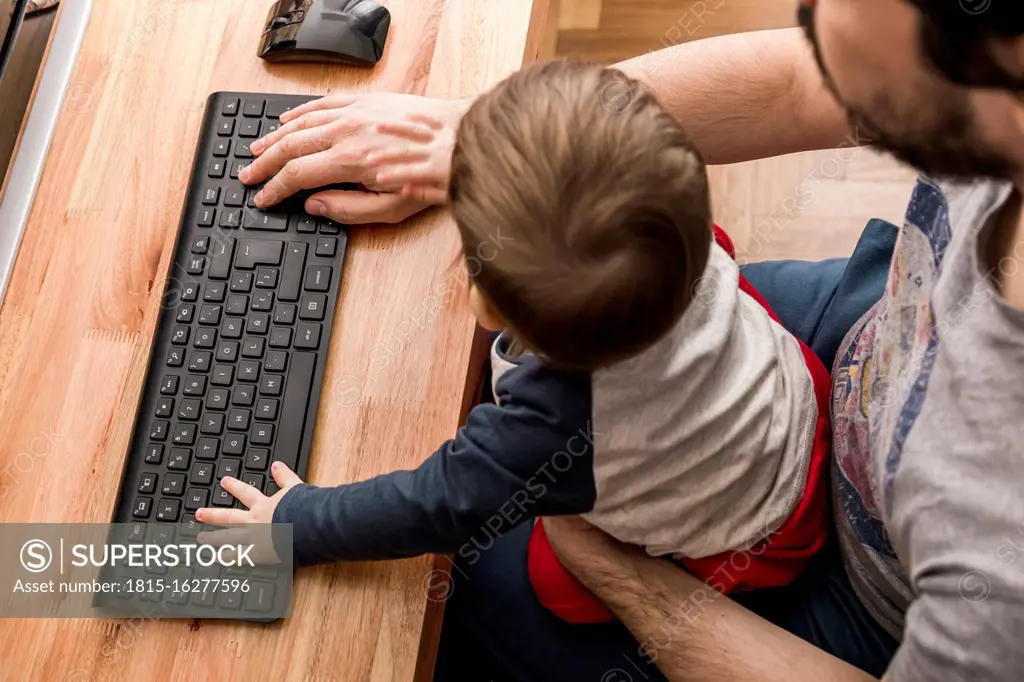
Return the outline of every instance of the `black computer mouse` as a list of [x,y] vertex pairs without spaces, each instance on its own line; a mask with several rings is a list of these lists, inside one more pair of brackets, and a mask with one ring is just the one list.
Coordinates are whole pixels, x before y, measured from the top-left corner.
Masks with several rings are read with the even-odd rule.
[[371,67],[379,61],[383,53],[391,19],[390,11],[372,0],[277,0],[268,14],[258,53],[260,57],[269,62],[326,62]]

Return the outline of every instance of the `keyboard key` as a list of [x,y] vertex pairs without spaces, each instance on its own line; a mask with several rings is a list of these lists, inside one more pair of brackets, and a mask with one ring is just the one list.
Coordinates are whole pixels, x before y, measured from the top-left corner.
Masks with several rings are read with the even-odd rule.
[[[183,537],[195,537],[203,530],[202,525],[195,518],[194,514],[183,514],[179,528],[179,535]],[[196,592],[192,595],[199,594],[201,593]]]
[[298,216],[293,216],[292,221],[295,231],[299,233],[315,233],[317,229],[317,224],[316,219],[307,215],[302,215]]
[[168,474],[164,476],[162,489],[161,490],[162,494],[167,495],[180,496],[184,494],[184,487],[186,478],[184,474],[176,474]]
[[251,310],[258,311],[268,311],[273,310],[274,305],[274,294],[271,292],[256,292],[252,298]]
[[218,126],[218,135],[222,137],[230,137],[234,134],[235,128],[235,121],[232,119],[223,119]]
[[257,401],[255,413],[256,420],[275,420],[278,412],[278,400],[262,398]]
[[205,405],[207,409],[220,410],[226,410],[230,396],[230,392],[226,389],[211,389],[210,393],[207,398]]
[[242,207],[245,202],[245,190],[243,189],[233,188],[235,189],[228,189],[225,194],[224,201],[224,205],[228,207]]
[[210,162],[208,172],[208,177],[213,178],[223,178],[225,174],[225,161],[218,159],[216,159]]
[[253,158],[250,148],[251,141],[243,140],[239,140],[235,150],[235,158],[240,159],[249,159]]
[[216,217],[216,209],[212,208],[206,208],[200,210],[199,216],[197,220],[197,225],[200,227],[210,227],[214,224]]
[[267,123],[269,124],[266,127],[266,134],[271,134],[269,133],[276,132],[280,127],[280,123],[275,121]]
[[193,282],[194,283],[188,283],[183,285],[181,291],[181,300],[189,302],[197,300],[198,295],[199,285]]
[[215,241],[212,245],[211,249],[212,253],[210,270],[208,274],[209,278],[225,280],[229,277],[231,269],[231,264],[234,253],[235,243],[235,239],[231,238],[222,238]]
[[158,476],[154,473],[143,473],[140,479],[140,483],[138,488],[138,492],[144,494],[153,494],[156,490]]
[[207,372],[210,367],[212,359],[212,353],[208,351],[195,350],[190,352],[189,357],[189,363],[188,367],[191,372]]
[[282,114],[296,107],[292,104],[288,104],[280,100],[272,100],[267,104],[266,116],[273,119],[278,119]]
[[240,385],[235,388],[232,399],[232,405],[248,407],[253,405],[255,400],[255,390],[253,386],[244,385]]
[[217,412],[208,412],[203,415],[200,432],[205,435],[219,435],[223,432],[224,418],[224,414]]
[[218,593],[217,604],[218,609],[229,610],[237,610],[241,608],[245,594],[239,591],[235,592],[231,591],[222,591]]
[[199,439],[195,452],[196,458],[200,460],[213,460],[218,456],[220,441],[215,438],[204,437]]
[[321,220],[319,224],[320,226],[320,234],[337,235],[341,233],[341,225],[331,220]]
[[[235,161],[230,164],[230,177],[233,179],[237,179],[242,171],[249,165],[247,161]],[[244,195],[244,189],[243,192]]]
[[205,257],[201,256],[194,256],[189,258],[186,265],[186,272],[191,275],[199,275],[204,272],[206,261]]
[[[168,469],[177,470],[187,470],[189,466],[191,457],[191,451],[187,448],[176,447],[171,449],[167,465]],[[194,431],[194,425],[186,425]]]
[[292,331],[290,328],[276,326],[271,328],[271,333],[269,345],[273,348],[287,348],[291,345]]
[[282,378],[278,375],[265,374],[262,379],[260,387],[260,395],[269,396],[281,396]]
[[261,124],[262,122],[258,120],[253,120],[249,121],[243,121],[239,128],[238,133],[239,137],[246,138],[256,138],[260,137],[262,127]]
[[264,366],[265,371],[274,372],[284,372],[287,367],[287,352],[276,350],[269,350],[266,355],[266,360]]
[[230,434],[224,438],[224,444],[222,450],[222,454],[227,455],[242,455],[245,450],[246,435],[240,434]]
[[229,318],[224,321],[221,330],[221,337],[227,339],[237,339],[242,337],[244,326],[244,320],[236,318]]
[[200,485],[209,485],[213,483],[214,465],[212,462],[196,462],[191,471],[189,479],[190,483]]
[[207,378],[205,376],[195,375],[189,375],[185,380],[184,394],[192,396],[202,396],[205,392]]
[[229,476],[237,478],[240,474],[241,466],[241,459],[225,458],[218,462],[216,478],[219,482],[224,476]]
[[160,417],[169,417],[173,414],[174,400],[173,398],[162,398],[157,401],[155,416]]
[[177,391],[179,383],[179,377],[172,375],[164,375],[161,380],[160,392],[164,395],[175,395]]
[[134,502],[132,514],[134,518],[148,518],[150,515],[152,499],[147,497],[137,497]]
[[200,308],[199,324],[204,325],[218,325],[221,320],[221,315],[223,309],[221,305],[205,304]]
[[230,97],[225,100],[222,106],[221,113],[225,116],[234,116],[238,113],[239,101],[238,97]]
[[189,323],[192,321],[195,309],[195,306],[191,304],[184,304],[179,307],[175,318],[178,323]]
[[243,228],[251,230],[274,231],[287,231],[287,219],[285,216],[266,213],[256,210],[247,210],[243,219]]
[[269,458],[270,454],[268,449],[264,448],[250,448],[246,455],[245,464],[246,469],[261,471],[265,471],[269,464]]
[[223,341],[220,345],[217,352],[216,359],[222,362],[233,362],[237,360],[239,350],[239,346],[238,342],[232,341]]
[[249,272],[236,272],[232,277],[230,288],[231,292],[242,293],[246,293],[252,290],[253,273]]
[[204,235],[205,236],[200,236],[193,239],[191,247],[191,253],[196,254],[204,254],[207,252],[209,244],[209,237]]
[[300,242],[291,242],[288,246],[282,271],[281,283],[278,295],[279,300],[286,301],[298,301],[304,267],[308,250],[307,244]]
[[220,222],[220,227],[227,229],[234,229],[240,227],[243,213],[242,209],[236,209],[232,210],[226,210],[222,215]]
[[150,464],[160,464],[162,460],[164,445],[157,443],[151,443],[147,445],[144,458],[145,463]]
[[226,295],[226,282],[209,282],[206,287],[203,299],[204,301],[213,302],[223,302]]
[[[172,437],[172,442],[178,445],[193,445],[195,437],[196,424],[188,423],[182,424],[180,423],[175,425]],[[172,447],[172,453],[168,465],[170,468],[170,462],[174,457],[174,450]]]
[[232,409],[229,414],[228,425],[229,430],[245,431],[248,430],[250,422],[251,414],[249,410],[241,409]]
[[214,368],[211,379],[211,384],[217,386],[229,386],[233,383],[234,375],[234,368],[229,365],[217,364]]
[[262,492],[265,480],[265,476],[262,474],[247,472],[242,475],[240,480]]
[[169,522],[176,522],[179,516],[181,505],[181,500],[173,499],[160,498],[157,504],[156,519],[160,521]]
[[250,442],[255,445],[269,445],[273,439],[273,424],[257,424],[253,426],[250,439]]
[[247,360],[239,363],[237,376],[239,381],[248,382],[257,382],[259,375],[260,362]]
[[177,367],[181,367],[184,363],[184,351],[180,348],[171,348],[168,352],[166,363],[168,366]]
[[263,116],[266,104],[265,100],[261,99],[246,99],[243,115],[244,117],[260,118]]
[[274,320],[274,324],[290,324],[294,323],[296,317],[297,307],[292,304],[278,304],[275,309]]
[[304,294],[299,309],[299,318],[303,320],[313,320],[318,321],[324,319],[327,300],[326,294]]
[[187,345],[190,334],[190,328],[183,325],[175,325],[172,330],[171,339],[171,343],[175,345]]
[[201,328],[197,331],[193,345],[196,348],[213,348],[216,343],[216,335],[217,333],[215,329]]
[[242,357],[249,358],[258,359],[262,358],[264,351],[265,339],[258,337],[247,337],[243,344],[242,353]]
[[202,203],[209,206],[215,206],[218,204],[220,195],[220,187],[207,187],[204,191]]
[[204,489],[194,488],[189,488],[186,495],[184,506],[186,510],[193,511],[206,506],[209,498],[209,491]]
[[[281,461],[292,470],[296,469],[303,436],[303,432],[307,416],[307,406],[312,388],[314,371],[316,366],[316,355],[312,353],[293,353],[286,392],[281,401],[282,411],[277,441],[273,451],[273,461]],[[264,380],[273,376],[265,375]]]
[[229,140],[219,140],[214,144],[213,157],[227,157],[230,151],[231,141]]
[[231,315],[240,316],[245,315],[248,311],[248,296],[242,295],[229,295],[226,307],[226,314]]
[[299,323],[296,327],[296,332],[294,344],[296,348],[314,350],[318,348],[321,334],[322,325],[315,323]]
[[280,265],[285,242],[272,240],[252,239],[242,239],[239,243],[235,260],[235,268],[249,270],[253,269],[258,265]]
[[329,266],[314,266],[307,267],[304,285],[304,290],[311,291],[325,292],[329,290],[332,268]]
[[266,612],[271,610],[274,606],[275,584],[266,582],[253,582],[248,592],[244,593],[243,602],[243,608],[248,612]]
[[246,333],[263,335],[268,332],[270,319],[269,313],[255,312],[249,315],[246,327]]
[[336,237],[319,237],[317,243],[315,253],[317,256],[328,257],[332,257],[336,255],[338,241]]
[[259,268],[257,271],[256,282],[256,286],[260,288],[273,288],[277,286],[278,274],[278,270],[271,268]]

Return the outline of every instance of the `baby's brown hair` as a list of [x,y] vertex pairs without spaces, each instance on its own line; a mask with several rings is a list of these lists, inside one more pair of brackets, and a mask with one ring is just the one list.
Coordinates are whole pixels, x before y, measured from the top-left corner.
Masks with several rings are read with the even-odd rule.
[[[640,353],[668,332],[684,313],[706,265],[712,236],[708,188],[704,163],[677,120],[638,82],[613,69],[584,63],[560,60],[540,64],[515,73],[475,102],[460,123],[453,155],[449,197],[467,258],[474,257],[473,282],[522,344],[558,367],[591,371]],[[475,258],[487,240],[502,248],[483,248],[493,258]]]

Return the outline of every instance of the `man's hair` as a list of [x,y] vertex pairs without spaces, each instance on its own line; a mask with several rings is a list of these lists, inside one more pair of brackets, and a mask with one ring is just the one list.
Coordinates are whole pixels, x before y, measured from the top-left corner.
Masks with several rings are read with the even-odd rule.
[[922,41],[928,58],[949,80],[962,85],[1024,91],[1024,78],[1018,73],[1010,73],[1000,65],[991,52],[994,42],[1024,38],[1024,2],[1020,0],[908,0],[922,14],[921,29]]
[[640,353],[662,337],[682,316],[707,263],[712,236],[708,187],[703,161],[678,123],[640,83],[611,68],[560,59],[527,68],[507,78],[473,104],[459,127],[452,160],[450,199],[474,282],[522,345],[562,368],[590,371]]

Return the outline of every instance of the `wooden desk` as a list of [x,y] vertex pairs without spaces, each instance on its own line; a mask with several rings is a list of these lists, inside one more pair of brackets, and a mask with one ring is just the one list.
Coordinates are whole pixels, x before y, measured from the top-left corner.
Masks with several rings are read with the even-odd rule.
[[[385,59],[373,71],[314,65],[268,66],[255,57],[256,40],[271,0],[96,0],[85,44],[46,165],[0,320],[0,522],[105,522],[111,518],[206,96],[218,90],[324,94],[354,89],[416,93],[447,98],[472,96],[536,57],[542,46],[547,0],[388,0],[394,18]],[[294,617],[269,626],[223,622],[56,620],[0,620],[0,679],[22,681],[237,680],[426,680],[431,674],[442,608],[433,557],[396,562],[342,565],[301,571],[296,576]],[[462,276],[450,272],[459,241],[444,212],[432,211],[401,226],[352,229],[308,478],[318,484],[333,485],[416,465],[454,431],[464,415],[482,360]]]

